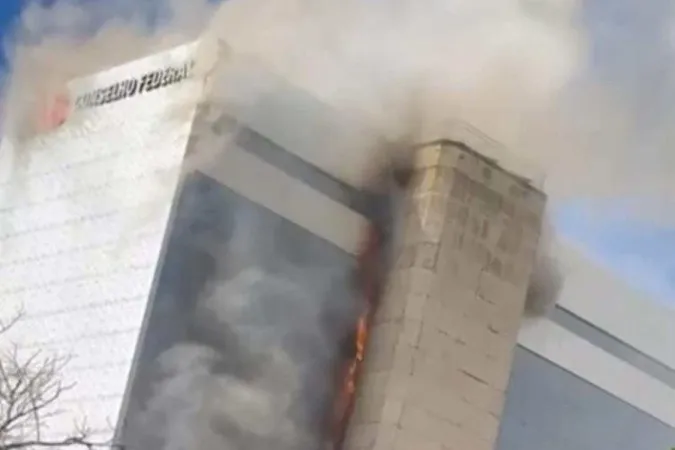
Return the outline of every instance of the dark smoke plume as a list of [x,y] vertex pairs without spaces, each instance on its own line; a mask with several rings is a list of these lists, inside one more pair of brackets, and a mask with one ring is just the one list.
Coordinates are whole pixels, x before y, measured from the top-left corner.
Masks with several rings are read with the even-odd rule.
[[526,300],[525,311],[527,315],[536,316],[543,316],[548,314],[556,304],[564,283],[564,275],[561,266],[557,260],[553,253],[554,231],[548,217],[545,217],[537,250],[532,275],[531,273],[530,284],[527,291]]

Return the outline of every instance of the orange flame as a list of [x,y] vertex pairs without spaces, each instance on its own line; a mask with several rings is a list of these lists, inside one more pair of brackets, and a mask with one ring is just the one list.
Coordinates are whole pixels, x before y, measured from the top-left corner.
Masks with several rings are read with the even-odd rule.
[[60,93],[53,96],[49,97],[41,103],[38,113],[37,122],[38,132],[45,132],[50,131],[64,124],[68,118],[71,112],[71,105],[69,95],[62,93]]
[[334,450],[340,450],[344,439],[349,420],[354,406],[356,387],[361,367],[365,356],[368,333],[379,295],[379,287],[381,280],[377,277],[380,240],[379,233],[375,227],[370,227],[363,250],[359,254],[357,274],[357,280],[364,296],[365,302],[364,309],[358,319],[356,325],[355,355],[349,362],[342,383],[342,387],[336,400],[334,421]]

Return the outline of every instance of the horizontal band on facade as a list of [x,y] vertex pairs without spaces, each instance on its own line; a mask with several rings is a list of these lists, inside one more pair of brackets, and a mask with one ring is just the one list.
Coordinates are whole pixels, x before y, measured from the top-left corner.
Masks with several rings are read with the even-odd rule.
[[526,321],[521,329],[518,340],[520,345],[631,405],[670,426],[675,427],[675,390],[661,381],[643,372],[548,319],[535,319]]
[[553,311],[551,317],[552,321],[611,354],[653,377],[665,383],[675,390],[675,371],[660,362],[636,349],[603,330],[599,329],[593,324],[579,317],[575,314],[558,305]]
[[627,346],[657,362],[670,370],[675,372],[675,352],[672,344],[675,340],[675,310],[667,308],[645,294],[634,289],[624,281],[616,277],[586,257],[574,248],[572,244],[564,242],[557,246],[555,254],[565,269],[565,282],[557,304],[573,315],[622,342]]
[[356,254],[361,238],[367,224],[366,218],[344,205],[330,198],[299,180],[287,174],[237,146],[232,145],[213,163],[200,168],[201,172],[228,187],[239,194],[287,219],[301,227],[330,242],[350,254]]

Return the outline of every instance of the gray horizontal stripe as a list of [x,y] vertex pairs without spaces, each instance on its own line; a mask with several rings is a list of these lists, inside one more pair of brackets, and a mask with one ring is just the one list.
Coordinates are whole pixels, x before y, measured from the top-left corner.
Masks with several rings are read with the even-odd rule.
[[643,353],[608,333],[598,328],[592,324],[560,306],[556,306],[551,316],[552,321],[607,352],[675,389],[675,371],[653,358]]
[[265,137],[247,127],[243,127],[236,132],[235,144],[269,164],[274,166],[288,175],[301,181],[335,201],[365,216],[370,216],[372,201],[368,194],[334,177],[273,142]]

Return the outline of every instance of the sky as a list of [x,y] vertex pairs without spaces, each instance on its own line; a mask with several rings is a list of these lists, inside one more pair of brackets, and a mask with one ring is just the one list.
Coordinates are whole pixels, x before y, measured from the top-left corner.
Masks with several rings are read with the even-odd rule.
[[[675,60],[672,56],[675,40],[674,28],[675,8],[671,0],[585,0],[583,8],[585,22],[591,38],[591,69],[596,79],[625,91],[640,118],[645,140],[650,139],[650,129],[671,117],[667,112],[671,110],[675,100]],[[675,228],[636,222],[628,222],[622,217],[620,201],[614,200],[604,204],[576,198],[555,206],[554,215],[555,226],[560,235],[578,244],[586,254],[635,287],[644,291],[657,300],[675,307]],[[1,0],[0,5],[0,34],[7,33],[21,9],[22,0]],[[635,151],[648,151],[645,147]]]
[[[585,2],[585,20],[591,35],[592,51],[592,69],[601,81],[617,87],[627,94],[641,121],[644,142],[649,142],[650,130],[673,117],[671,112],[675,99],[675,81],[672,76],[675,65],[673,54],[674,31],[673,27],[674,7],[671,0],[591,0]],[[557,207],[555,213],[556,227],[561,234],[583,245],[587,253],[632,285],[649,293],[656,299],[675,307],[675,227],[662,226],[625,220],[619,199],[603,204],[578,199]],[[648,152],[648,145],[637,147],[636,152]]]

